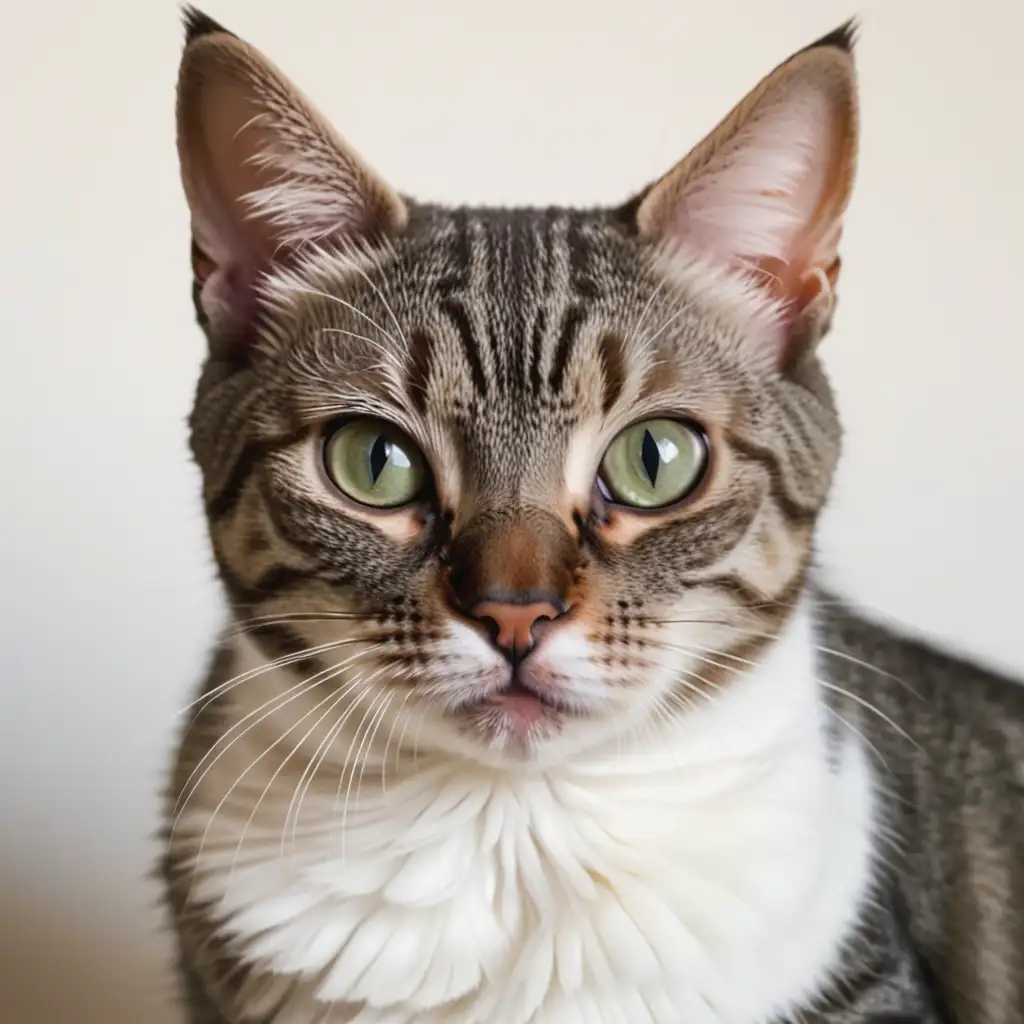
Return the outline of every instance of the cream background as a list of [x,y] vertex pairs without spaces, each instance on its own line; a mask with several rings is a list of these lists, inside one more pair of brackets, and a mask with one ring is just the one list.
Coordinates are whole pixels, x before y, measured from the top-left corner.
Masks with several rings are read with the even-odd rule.
[[[0,413],[4,424],[0,736],[0,1014],[5,1024],[176,1024],[166,939],[156,931],[155,890],[141,879],[155,852],[156,794],[177,718],[202,665],[219,610],[183,425],[202,353],[190,308],[187,225],[173,148],[173,89],[180,42],[177,9],[161,0],[14,4],[0,32],[2,247],[0,251]],[[826,348],[848,426],[848,448],[834,505],[822,536],[823,560],[848,593],[913,627],[1024,675],[1019,596],[1024,575],[1024,454],[1020,426],[1023,201],[1021,196],[1024,6],[1017,0],[877,0],[862,13],[863,167],[845,239],[840,315]],[[404,191],[438,200],[594,202],[618,199],[669,167],[772,65],[854,12],[851,0],[665,0],[518,0],[514,2],[210,0],[209,12],[265,50],[309,92],[357,147]]]

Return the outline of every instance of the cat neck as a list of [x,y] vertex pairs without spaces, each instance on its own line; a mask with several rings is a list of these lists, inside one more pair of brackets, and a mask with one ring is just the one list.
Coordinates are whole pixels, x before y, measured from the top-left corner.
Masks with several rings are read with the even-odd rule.
[[[667,724],[556,765],[511,765],[506,771],[427,750],[380,773],[354,737],[338,742],[352,753],[340,772],[305,788],[262,751],[263,739],[245,736],[212,793],[221,797],[216,810],[203,798],[189,811],[206,830],[205,851],[198,859],[196,894],[218,904],[227,930],[251,959],[284,976],[324,972],[320,984],[297,989],[294,999],[397,1002],[420,1022],[557,1020],[558,1007],[582,984],[603,1000],[655,999],[655,991],[699,1021],[759,1021],[812,997],[835,965],[871,882],[873,797],[863,754],[852,741],[836,742],[817,683],[810,609],[803,607],[759,667],[737,677],[715,699]],[[263,754],[243,792],[225,800],[223,783]],[[238,718],[262,699],[252,693],[235,701]],[[368,929],[381,940],[370,951],[352,939]],[[299,934],[316,939],[308,956],[295,948]],[[472,924],[471,950],[459,935]]]

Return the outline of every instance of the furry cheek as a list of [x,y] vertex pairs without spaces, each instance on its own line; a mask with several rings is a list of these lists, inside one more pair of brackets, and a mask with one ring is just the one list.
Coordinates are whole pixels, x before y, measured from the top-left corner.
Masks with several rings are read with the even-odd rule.
[[599,704],[606,704],[617,696],[617,688],[610,685],[601,668],[599,647],[588,637],[581,624],[571,623],[552,629],[522,666],[523,676],[530,686],[543,694],[574,705],[579,705],[580,710],[592,708]]
[[431,673],[430,678],[421,684],[425,696],[436,701],[446,710],[454,710],[487,695],[505,683],[508,672],[507,662],[478,632],[460,621],[452,619],[447,623],[447,637],[440,642],[436,658],[437,670]]

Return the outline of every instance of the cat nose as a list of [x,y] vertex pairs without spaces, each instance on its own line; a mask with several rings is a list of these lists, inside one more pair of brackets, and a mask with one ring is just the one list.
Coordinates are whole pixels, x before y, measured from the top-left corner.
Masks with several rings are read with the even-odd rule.
[[557,619],[561,614],[555,604],[544,600],[522,603],[486,600],[478,603],[470,611],[471,616],[489,627],[493,642],[514,665],[528,654],[535,644],[535,628],[541,621]]

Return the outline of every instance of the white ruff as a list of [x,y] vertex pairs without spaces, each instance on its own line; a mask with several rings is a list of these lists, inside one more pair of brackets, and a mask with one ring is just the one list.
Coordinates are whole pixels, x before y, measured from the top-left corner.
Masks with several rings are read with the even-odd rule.
[[[427,752],[389,772],[385,791],[369,771],[348,805],[344,841],[339,837],[338,766],[308,790],[295,843],[279,839],[304,761],[286,778],[255,769],[210,820],[219,799],[266,746],[266,735],[242,738],[207,776],[182,821],[209,831],[196,876],[196,893],[217,903],[244,956],[276,977],[244,996],[253,1020],[284,995],[280,1024],[356,1021],[360,1024],[645,1024],[760,1024],[803,1003],[824,987],[870,886],[874,800],[864,755],[851,740],[830,770],[809,613],[804,611],[759,668],[729,684],[717,699],[659,729],[543,770],[521,761],[498,770]],[[232,714],[239,719],[283,683],[262,677],[257,692],[241,685]],[[266,786],[258,816],[245,825]]]

